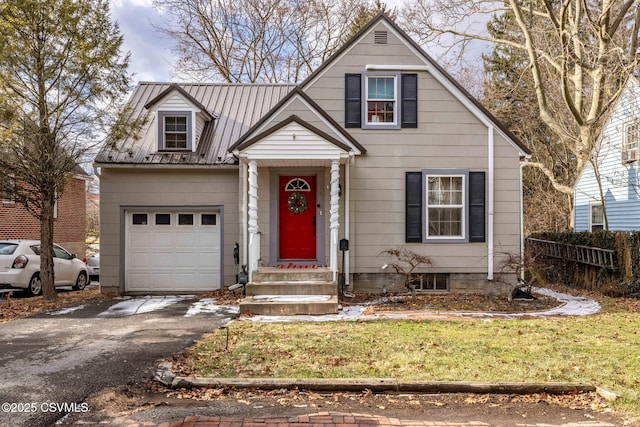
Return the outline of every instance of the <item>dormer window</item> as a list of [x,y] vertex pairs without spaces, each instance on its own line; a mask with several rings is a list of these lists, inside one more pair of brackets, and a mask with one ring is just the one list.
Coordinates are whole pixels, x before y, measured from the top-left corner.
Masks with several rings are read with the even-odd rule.
[[159,111],[158,118],[159,150],[174,151],[192,150],[192,127],[191,112]]
[[187,149],[187,116],[164,116],[164,125],[165,147],[167,149]]

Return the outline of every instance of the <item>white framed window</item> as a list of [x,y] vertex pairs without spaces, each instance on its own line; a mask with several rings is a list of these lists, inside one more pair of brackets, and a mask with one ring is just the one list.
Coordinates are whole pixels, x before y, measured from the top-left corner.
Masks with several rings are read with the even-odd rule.
[[426,239],[465,239],[465,210],[466,206],[465,199],[465,174],[459,174],[443,175],[426,173]]
[[623,136],[622,157],[622,163],[630,163],[637,162],[639,158],[640,127],[638,120],[633,121],[633,122],[626,124]]
[[405,176],[406,181],[405,194],[405,239],[407,243],[477,243],[486,241],[486,171],[472,171],[465,169],[425,169],[421,171],[406,171]]
[[170,151],[192,151],[192,113],[188,111],[160,111],[158,114],[158,145],[159,150]]
[[600,231],[604,229],[604,213],[603,206],[601,202],[591,202],[589,205],[589,228],[591,232]]
[[413,128],[418,128],[418,74],[387,71],[367,71],[363,73],[351,73],[345,74],[345,128],[379,129],[386,130],[390,129]]
[[171,116],[164,116],[164,135],[165,149],[187,149],[187,116]]
[[366,75],[365,82],[365,88],[366,100],[365,104],[366,112],[366,124],[374,126],[385,125],[397,125],[398,121],[397,113],[398,97],[398,80],[397,76],[375,75]]

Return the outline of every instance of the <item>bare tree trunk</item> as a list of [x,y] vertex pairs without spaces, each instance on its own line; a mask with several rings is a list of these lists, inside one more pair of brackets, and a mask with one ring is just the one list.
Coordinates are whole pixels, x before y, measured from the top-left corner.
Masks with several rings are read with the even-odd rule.
[[47,194],[43,194],[43,201],[41,217],[41,239],[40,270],[42,284],[43,300],[53,300],[57,298],[57,294],[54,283],[55,278],[54,273],[53,244],[53,238],[54,232],[53,228],[54,222],[55,191],[52,191]]

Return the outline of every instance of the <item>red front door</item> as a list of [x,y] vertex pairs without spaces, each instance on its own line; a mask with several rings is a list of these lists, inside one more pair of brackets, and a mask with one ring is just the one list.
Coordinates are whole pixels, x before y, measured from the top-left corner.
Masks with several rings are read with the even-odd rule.
[[316,260],[316,176],[279,176],[279,243],[280,247],[279,258],[283,260]]

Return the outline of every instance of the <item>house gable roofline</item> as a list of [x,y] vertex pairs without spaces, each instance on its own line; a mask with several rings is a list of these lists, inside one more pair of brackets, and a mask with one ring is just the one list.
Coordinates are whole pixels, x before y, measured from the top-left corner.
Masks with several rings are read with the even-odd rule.
[[[366,153],[366,149],[352,136],[348,133],[325,112],[322,108],[297,86],[293,89],[265,115],[230,147],[228,151],[232,152],[240,147],[246,148],[245,143],[248,141],[253,141],[256,137],[249,137],[253,134],[281,109],[284,105],[296,96],[299,96],[307,103],[342,136],[348,140],[353,146],[363,154]],[[311,130],[308,126],[314,129],[314,132],[320,136],[331,138],[338,143],[338,140],[303,121],[298,118],[300,124]],[[348,147],[347,151],[351,151],[352,147]],[[288,120],[298,116],[291,116]]]
[[170,92],[176,91],[186,98],[190,102],[195,106],[200,109],[205,116],[207,120],[212,120],[216,117],[208,112],[205,106],[186,91],[177,83],[171,83],[168,88],[163,91],[154,98],[144,105],[144,108],[148,110],[152,108],[156,104],[166,97]]
[[[384,12],[381,12],[373,18],[328,59],[322,64],[298,86],[302,89],[313,81],[330,66],[333,61],[341,56],[348,50],[365,34],[381,21],[383,21],[395,31],[414,49],[420,54],[432,70],[439,74],[460,93],[461,97],[472,103],[475,108],[482,114],[520,150],[524,156],[528,157],[532,154],[531,150],[512,132],[491,113],[472,95],[444,69],[419,45],[403,30]],[[407,66],[408,70],[413,67]]]
[[351,147],[308,123],[295,115],[291,115],[286,119],[278,123],[253,137],[236,146],[233,150],[243,151],[266,137],[275,133],[279,130],[284,128],[292,123],[296,123],[324,139],[348,153],[352,151]]
[[[594,150],[600,150],[604,135],[604,131],[611,125],[612,117],[616,112],[623,102],[622,100],[627,92],[632,92],[640,89],[640,81],[635,75],[631,74],[626,82],[622,91],[614,104],[609,110],[607,119],[606,119],[596,140],[596,145],[594,146]],[[593,167],[590,161],[588,162],[579,173],[575,180],[574,189],[574,203],[575,201],[575,191],[581,182],[583,176],[587,171],[591,171]]]

